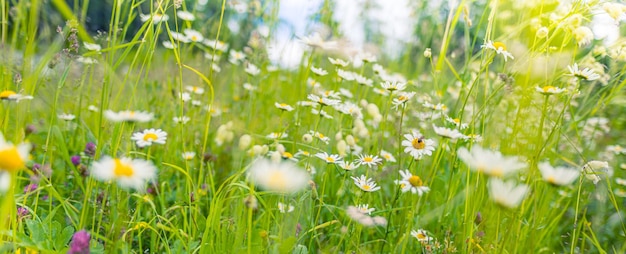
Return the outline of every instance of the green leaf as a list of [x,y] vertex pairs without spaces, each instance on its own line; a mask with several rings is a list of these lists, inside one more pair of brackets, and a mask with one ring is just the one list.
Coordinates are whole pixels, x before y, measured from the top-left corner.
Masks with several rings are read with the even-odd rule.
[[279,246],[278,250],[280,254],[288,254],[292,252],[297,241],[295,237],[291,237],[282,241]]

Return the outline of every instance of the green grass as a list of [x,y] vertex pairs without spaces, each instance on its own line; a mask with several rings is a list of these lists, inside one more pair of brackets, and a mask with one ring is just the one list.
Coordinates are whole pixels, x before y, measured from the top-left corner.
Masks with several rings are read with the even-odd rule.
[[[415,4],[416,42],[407,44],[398,59],[379,53],[378,62],[342,68],[373,80],[373,88],[340,78],[328,57],[350,60],[341,49],[330,51],[310,47],[298,68],[271,70],[265,46],[268,39],[251,34],[261,21],[276,33],[280,1],[249,3],[249,11],[238,15],[227,1],[209,3],[201,13],[195,4],[185,2],[179,10],[169,1],[113,1],[108,33],[89,34],[85,28],[88,1],[69,6],[63,1],[1,1],[2,27],[0,91],[12,91],[35,98],[21,101],[2,100],[0,104],[0,131],[13,145],[27,142],[34,145],[25,167],[18,171],[0,170],[12,178],[7,190],[0,194],[0,252],[68,252],[72,233],[83,229],[91,234],[90,248],[93,253],[339,253],[625,253],[626,228],[623,217],[625,187],[616,179],[624,176],[625,155],[607,150],[608,145],[619,145],[625,125],[624,111],[622,41],[604,47],[599,39],[579,46],[578,27],[589,25],[596,3],[575,2],[568,8],[551,3],[521,5],[516,1],[460,2],[460,6],[444,7],[440,13],[428,13],[425,0]],[[273,151],[342,154],[352,137],[365,155],[377,155],[384,149],[397,159],[371,168],[363,165],[350,172],[312,156],[293,162],[301,169],[316,168],[310,183],[297,193],[283,194],[262,189],[247,173],[259,157],[270,158]],[[520,205],[508,209],[490,198],[489,174],[477,172],[459,157],[460,149],[478,146],[518,158],[526,167],[504,178],[530,187]],[[115,181],[100,181],[89,175],[94,163],[108,156],[150,160],[158,169],[157,180],[144,184],[148,192],[119,187]],[[320,91],[345,89],[354,96],[340,98],[362,107],[363,120],[326,106],[322,107],[333,119],[312,113],[310,107],[297,104],[318,91],[310,85],[310,78],[320,83]],[[596,185],[583,174],[569,185],[556,186],[544,181],[538,166],[542,161],[579,170],[592,160],[607,161],[612,170],[598,173],[601,179]],[[391,102],[400,92],[384,97],[373,90],[382,88],[385,76],[375,72],[374,63],[407,79],[405,92],[417,93],[405,105],[395,108]],[[414,129],[435,142],[433,154],[416,161],[400,144]],[[205,38],[223,41],[230,45],[226,52],[213,51],[209,44],[176,42],[174,33],[190,28],[198,30]],[[105,111],[140,110],[154,113],[154,119],[148,123],[112,122],[105,117]],[[368,203],[373,215],[384,217],[388,224],[368,227],[349,217],[347,207]],[[156,127],[168,133],[166,143],[140,148],[130,139],[134,132]],[[399,190],[400,170],[406,169],[420,178],[430,191],[421,196]],[[333,39],[342,38],[337,22],[332,19],[333,1],[325,1],[311,21],[328,26]],[[465,134],[482,135],[482,141],[452,140],[436,135],[433,125],[456,129]],[[567,66],[576,63],[601,75],[595,82],[570,76]],[[363,192],[350,177],[362,175],[372,178],[382,189],[374,192]],[[515,58],[506,60],[493,50],[480,47],[488,41],[504,42]],[[168,22],[133,23],[140,13],[168,13]],[[199,106],[178,97],[188,85],[204,88],[204,94],[190,94]],[[564,93],[546,96],[534,90],[548,85],[568,89]],[[244,25],[240,33],[231,33],[225,23],[235,17]],[[244,51],[246,60],[235,65],[228,61],[230,51]],[[196,21],[180,21],[174,13],[185,9],[197,15]],[[409,233],[425,229],[433,240],[423,244]],[[302,136],[313,131],[330,138],[328,145],[316,137],[306,143]],[[440,116],[442,111],[469,127],[460,129]],[[244,72],[248,61],[262,70],[256,77]],[[94,158],[83,153],[88,141],[98,145]],[[93,42],[102,46],[100,53],[85,49],[82,42]],[[294,205],[292,213],[280,213],[278,202]],[[296,109],[287,113],[273,106],[277,102],[291,105]],[[310,70],[311,66],[324,68],[329,74],[320,78]],[[289,136],[274,140],[265,136],[274,132],[286,132]],[[432,110],[423,103],[444,104],[447,110]],[[545,38],[535,36],[541,25],[550,31]],[[358,152],[341,155],[347,162],[358,159]],[[71,156],[83,154],[80,166],[73,166]],[[57,117],[63,112],[77,116],[70,122]],[[189,151],[197,153],[192,160],[184,160],[181,153]],[[172,118],[189,116],[187,124],[176,124]],[[79,56],[97,60],[96,64],[80,63]],[[177,44],[177,49],[163,48],[162,40]],[[267,146],[263,154],[251,153],[255,146]],[[206,59],[204,53],[220,54],[219,60]],[[251,144],[240,144],[243,135],[252,136]],[[426,47],[432,49],[432,58],[422,55]],[[23,191],[30,183],[38,183],[35,190]],[[0,149],[0,159],[9,159]],[[244,82],[257,89],[245,89]]]

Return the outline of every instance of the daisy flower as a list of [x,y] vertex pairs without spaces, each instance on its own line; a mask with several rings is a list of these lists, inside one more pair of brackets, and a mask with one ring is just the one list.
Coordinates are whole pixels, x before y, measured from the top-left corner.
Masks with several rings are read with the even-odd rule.
[[392,103],[394,106],[394,108],[398,108],[398,107],[406,104],[409,100],[413,98],[416,94],[415,92],[400,92],[398,96],[395,99],[394,97]]
[[387,90],[391,92],[396,91],[401,91],[405,89],[406,87],[406,83],[399,82],[385,81],[382,83],[381,84],[382,88]]
[[294,110],[294,108],[292,106],[288,105],[289,104],[275,102],[275,107],[284,111],[289,111],[287,112]]
[[169,16],[165,14],[155,13],[151,15],[149,14],[140,14],[140,20],[143,22],[151,21],[153,23],[157,23],[164,22],[169,20]]
[[428,102],[424,102],[423,105],[425,107],[433,110],[440,111],[444,111],[444,112],[448,110],[447,106],[441,103],[436,104],[432,104]]
[[71,114],[61,113],[63,114],[59,114],[58,117],[59,119],[67,121],[71,121],[75,119],[76,117],[75,115]]
[[190,121],[190,118],[187,116],[182,116],[178,117],[173,117],[173,121],[178,124],[185,124]]
[[430,139],[425,139],[418,131],[414,131],[410,134],[404,134],[405,140],[402,141],[401,145],[405,147],[404,152],[408,153],[416,159],[421,159],[424,155],[431,156],[433,151],[435,150],[434,141]]
[[567,89],[555,87],[553,86],[545,86],[541,87],[537,86],[535,90],[540,93],[544,95],[560,94],[561,93],[565,92]]
[[356,75],[355,78],[355,80],[358,84],[371,87],[373,86],[373,80],[372,80],[360,75]]
[[205,45],[213,49],[218,51],[225,52],[228,48],[228,44],[227,44],[224,42],[217,40],[209,39],[205,39],[203,42]]
[[529,190],[528,186],[524,184],[517,185],[512,181],[505,182],[497,178],[491,178],[488,183],[490,196],[496,203],[506,208],[516,208],[522,201]]
[[422,229],[418,229],[417,231],[415,230],[413,230],[410,232],[411,236],[415,237],[421,244],[426,244],[432,240],[432,238],[428,236],[428,232]]
[[237,64],[241,61],[245,59],[246,56],[245,56],[243,52],[234,50],[231,50],[229,54],[229,62],[231,62],[233,64]]
[[317,103],[322,106],[333,106],[338,104],[342,101],[334,99],[330,99],[326,97],[322,97],[312,94],[310,94],[306,97],[310,100]]
[[361,61],[368,63],[373,63],[377,61],[377,57],[374,55],[368,52],[361,52],[356,55],[355,58],[360,59],[361,59]]
[[504,43],[500,42],[493,42],[490,40],[485,44],[480,47],[482,48],[486,48],[494,50],[498,54],[499,54],[503,55],[505,62],[506,62],[508,58],[514,59],[513,55],[509,52],[506,50],[506,46]]
[[459,138],[463,138],[465,136],[457,130],[444,127],[439,127],[435,125],[433,125],[433,128],[436,134],[442,137],[447,138],[454,140],[455,140]]
[[405,171],[400,170],[400,174],[403,178],[394,182],[397,184],[399,184],[402,191],[403,192],[411,191],[411,193],[416,194],[420,196],[425,193],[431,190],[428,186],[424,186],[424,183],[420,177],[412,174],[408,169],[403,170]]
[[181,20],[189,21],[193,21],[195,20],[195,16],[190,12],[186,11],[179,10],[181,11],[177,11],[176,14]]
[[349,115],[355,118],[360,119],[363,117],[362,113],[362,109],[357,104],[350,102],[345,102],[335,106],[335,109],[340,112],[344,114]]
[[309,175],[305,170],[298,167],[293,163],[286,161],[275,162],[265,159],[258,159],[249,167],[249,176],[252,182],[264,190],[288,194],[297,192],[303,189],[307,186],[310,179]]
[[179,92],[178,95],[178,97],[181,101],[186,102],[191,100],[191,95],[187,92]]
[[321,96],[335,99],[341,99],[341,94],[338,92],[332,90],[328,90],[322,93],[321,92]]
[[190,41],[188,37],[185,34],[176,32],[174,31],[170,31],[168,32],[172,39],[172,40],[184,43],[189,43]]
[[154,143],[161,144],[165,144],[167,137],[167,133],[163,131],[160,129],[147,129],[142,132],[137,132],[132,135],[131,140],[135,141],[138,147],[140,147],[151,146],[153,142]]
[[385,218],[381,216],[377,216],[373,217],[366,212],[370,209],[365,210],[362,208],[353,206],[349,206],[346,210],[346,213],[351,219],[356,221],[362,225],[367,227],[374,226],[384,226],[387,224],[387,220]]
[[250,75],[255,76],[261,73],[260,69],[257,66],[251,63],[248,63],[246,66],[244,71]]
[[354,181],[355,185],[361,189],[362,190],[368,192],[373,192],[381,189],[380,188],[373,180],[372,180],[368,178],[364,175],[362,175],[358,178],[351,176],[351,177]]
[[204,88],[196,86],[186,86],[185,89],[186,90],[189,92],[196,94],[200,94],[199,95],[204,93]]
[[328,49],[334,48],[336,46],[336,42],[330,41],[324,41],[324,40],[319,33],[314,33],[312,34],[304,37],[300,39],[301,42],[313,48]]
[[315,154],[316,157],[321,159],[325,161],[327,163],[338,163],[343,160],[342,159],[339,155],[335,154],[330,154],[330,155],[325,152],[321,153],[319,153]]
[[367,204],[359,204],[361,205],[357,205],[356,207],[360,213],[365,214],[371,215],[371,211],[372,212],[376,209],[374,208],[369,208],[369,205]]
[[266,137],[270,139],[277,139],[284,138],[288,137],[288,134],[283,132],[275,132],[268,134]]
[[287,204],[289,205],[285,204],[278,202],[277,206],[280,212],[283,213],[289,213],[294,211],[295,207],[293,205]]
[[626,150],[622,146],[618,145],[610,145],[605,149],[609,152],[611,152],[615,154],[626,154]]
[[383,158],[387,161],[390,162],[396,162],[396,160],[394,156],[390,153],[384,150],[381,150],[380,155]]
[[90,173],[91,176],[101,181],[115,181],[123,188],[131,188],[142,192],[146,183],[155,179],[156,179],[157,169],[152,162],[140,159],[133,159],[124,157],[120,158],[113,158],[106,156],[101,159],[93,163]]
[[28,160],[30,150],[32,146],[28,143],[22,143],[16,146],[11,143],[6,141],[2,133],[0,133],[0,172],[3,170],[11,172],[15,172],[25,167],[25,164]]
[[582,80],[592,81],[600,78],[600,75],[596,73],[592,70],[589,68],[579,69],[579,68],[576,62],[572,65],[568,66],[569,72],[571,72],[567,75],[570,75]]
[[313,66],[310,67],[312,68],[310,68],[313,73],[319,76],[324,76],[328,74],[329,73],[325,70],[321,68],[317,68]]
[[356,76],[356,75],[354,72],[348,71],[341,69],[337,69],[337,75],[344,80],[349,81],[355,80]]
[[86,47],[84,48],[90,51],[99,51],[101,50],[101,46],[98,44],[91,43],[85,42],[83,42],[83,46]]
[[382,159],[375,155],[361,155],[363,154],[359,155],[357,161],[356,159],[356,163],[358,163],[358,165],[365,165],[371,168],[377,166],[377,165],[382,163]]
[[602,175],[609,175],[610,170],[608,162],[604,161],[597,161],[593,160],[595,161],[590,161],[585,164],[582,168],[582,172],[587,179],[591,180],[595,184],[596,184],[603,179],[599,176]]
[[338,67],[345,67],[349,65],[349,62],[341,59],[337,59],[329,57],[328,56],[328,61],[329,59],[330,63]]
[[565,167],[552,167],[549,162],[543,162],[538,164],[538,167],[541,172],[543,179],[549,183],[554,185],[561,186],[569,185],[570,184],[579,177],[580,173],[578,170]]
[[124,122],[122,121],[130,122],[148,122],[154,119],[154,114],[150,113],[142,111],[126,111],[114,112],[110,110],[106,110],[103,115],[109,120],[113,122]]
[[177,48],[177,45],[172,43],[173,42],[167,41],[162,41],[163,48],[164,47],[168,49],[173,49]]
[[462,138],[466,141],[481,142],[482,142],[483,139],[481,135],[475,134],[469,134],[467,135],[466,135]]
[[445,117],[446,121],[454,125],[458,128],[462,130],[468,128],[468,124],[464,123],[461,123],[459,118],[452,118],[448,116]]
[[194,152],[183,152],[182,154],[182,158],[185,160],[193,160],[191,159],[195,158],[196,153]]
[[498,151],[494,151],[488,150],[474,144],[471,151],[464,147],[460,148],[457,152],[458,157],[472,170],[480,173],[484,173],[490,176],[499,177],[503,177],[514,173],[527,166],[526,162],[521,162],[518,157],[512,156],[504,156]]
[[343,169],[347,171],[351,171],[357,168],[358,168],[359,165],[352,162],[341,161],[337,163],[338,166]]
[[5,91],[0,92],[0,100],[4,100],[11,101],[19,102],[21,100],[30,100],[34,98],[31,96],[19,94],[13,91],[9,90],[5,90]]
[[191,42],[202,42],[204,39],[203,35],[199,32],[195,30],[191,29],[186,29],[183,31],[187,39]]
[[314,132],[312,129],[310,132],[309,130],[309,134],[313,136],[318,138],[318,139],[326,144],[328,144],[330,140],[330,138],[326,136],[321,133],[317,132]]

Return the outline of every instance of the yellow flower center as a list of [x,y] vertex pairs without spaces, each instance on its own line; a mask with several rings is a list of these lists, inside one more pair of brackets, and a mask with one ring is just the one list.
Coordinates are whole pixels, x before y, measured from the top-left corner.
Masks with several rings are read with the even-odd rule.
[[12,147],[7,149],[0,151],[0,170],[15,171],[16,171],[24,167],[24,162],[21,157],[16,147]]
[[280,103],[279,106],[282,107],[287,107],[288,105],[284,103]]
[[425,143],[423,139],[421,138],[416,138],[412,140],[412,144],[411,142],[413,148],[420,150],[425,148]]
[[5,90],[5,91],[0,92],[0,99],[7,99],[11,96],[17,94],[13,91],[9,90]]
[[191,40],[195,42],[198,41],[198,37],[194,35],[194,36],[191,37]]
[[286,187],[287,179],[286,179],[284,174],[280,173],[282,172],[278,170],[272,170],[274,171],[270,174],[269,179],[268,185],[272,188],[278,190],[284,190]]
[[154,141],[158,139],[158,136],[156,134],[152,133],[148,133],[144,135],[143,140],[146,141]]
[[369,162],[368,163],[373,161],[373,158],[371,157],[366,157],[362,160],[365,162]]
[[416,238],[420,240],[422,240],[426,239],[426,235],[422,233],[418,233],[417,235],[416,233]]
[[320,139],[324,139],[325,137],[323,134],[319,133],[318,136]]
[[500,42],[494,42],[493,45],[496,50],[501,50],[499,49],[506,51],[506,45],[504,43]]
[[198,87],[194,86],[193,85],[192,90],[194,92],[196,92],[200,89]]
[[335,162],[335,159],[329,156],[329,157],[326,158],[327,163],[328,162],[332,162],[330,163]]
[[364,190],[370,190],[371,188],[371,186],[370,186],[366,184],[364,186],[363,184],[361,188]]
[[544,86],[542,90],[544,91],[542,92],[546,92],[544,93],[550,92],[555,90],[555,87],[553,86]]
[[292,154],[288,152],[284,152],[282,155],[283,157],[288,158],[293,158],[293,155]]
[[406,96],[401,95],[401,96],[398,97],[399,102],[400,101],[404,101],[408,99]]
[[410,184],[414,187],[419,187],[423,185],[423,183],[420,177],[418,176],[412,175],[408,180]]
[[491,175],[498,177],[502,177],[504,173],[504,172],[501,168],[497,168],[493,170],[492,171]]
[[555,180],[554,176],[550,176],[545,180],[548,182],[552,184],[556,184],[556,178]]
[[454,120],[453,118],[453,123],[454,121],[457,125],[458,124],[460,123],[460,119],[459,118],[455,118]]
[[115,164],[114,173],[115,176],[119,177],[121,176],[130,177],[134,175],[134,171],[132,167],[128,165],[124,164],[118,159],[114,159]]

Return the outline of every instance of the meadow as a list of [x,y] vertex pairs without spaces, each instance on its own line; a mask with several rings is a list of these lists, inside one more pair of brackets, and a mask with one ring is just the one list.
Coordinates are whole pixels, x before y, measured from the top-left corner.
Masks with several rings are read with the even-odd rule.
[[[389,51],[387,36],[364,14],[366,45],[353,45],[336,17],[346,10],[334,8],[343,1],[320,0],[304,31],[287,30],[292,43],[304,49],[292,65],[275,59],[276,52],[288,57],[289,50],[273,44],[274,35],[284,31],[285,23],[279,16],[282,1],[209,1],[171,0],[49,1],[1,0],[0,115],[0,253],[626,253],[626,196],[625,97],[626,43],[620,32],[626,5],[607,1],[493,1],[407,1],[413,23],[410,39]],[[615,33],[613,38],[603,37],[595,25],[602,16]],[[376,9],[375,1],[355,1],[352,8],[363,10]]]

